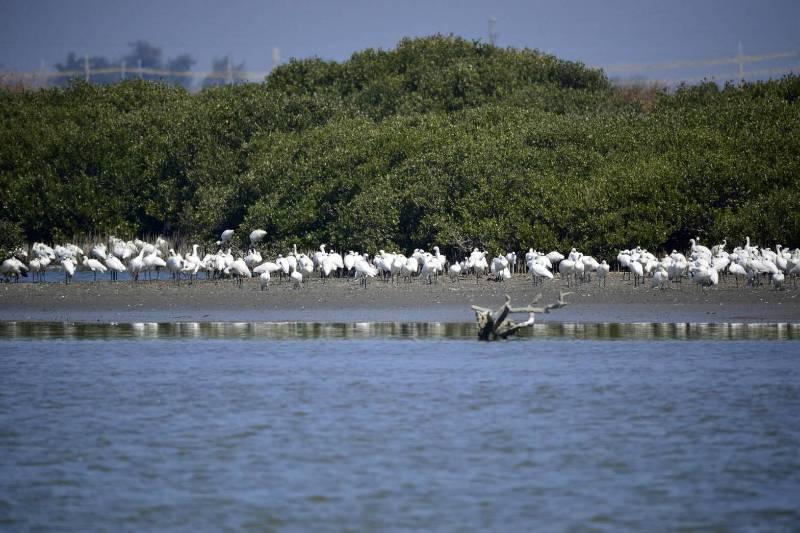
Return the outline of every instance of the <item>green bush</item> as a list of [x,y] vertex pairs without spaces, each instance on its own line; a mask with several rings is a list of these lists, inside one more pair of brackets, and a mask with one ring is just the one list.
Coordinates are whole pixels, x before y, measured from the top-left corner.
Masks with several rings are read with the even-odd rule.
[[275,69],[264,83],[216,87],[197,93],[139,79],[101,87],[79,82],[64,89],[0,92],[0,205],[6,223],[23,230],[25,240],[63,240],[84,232],[131,234],[176,232],[208,243],[226,228],[236,228],[240,247],[249,231],[259,226],[269,232],[265,245],[277,249],[295,244],[312,247],[324,242],[339,249],[410,249],[438,245],[449,254],[460,254],[478,245],[491,250],[576,247],[606,257],[633,244],[655,249],[683,248],[690,237],[737,242],[748,236],[762,244],[797,245],[800,235],[797,211],[800,169],[800,82],[796,76],[765,82],[720,87],[713,83],[681,87],[673,92],[613,87],[601,72],[533,50],[504,49],[451,36],[402,40],[394,50],[365,50],[340,63],[315,59],[292,61]]
[[24,237],[22,228],[18,225],[5,219],[0,219],[0,262],[10,257],[15,250],[23,248],[24,244]]

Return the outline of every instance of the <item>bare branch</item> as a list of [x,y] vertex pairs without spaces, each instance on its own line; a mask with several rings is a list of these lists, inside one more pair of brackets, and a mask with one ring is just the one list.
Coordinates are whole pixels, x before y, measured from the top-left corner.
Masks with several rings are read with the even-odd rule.
[[[535,318],[535,313],[547,313],[551,310],[563,307],[569,303],[563,298],[571,292],[561,292],[557,301],[542,307],[533,306],[541,297],[540,293],[529,306],[521,307],[514,307],[510,306],[511,299],[509,295],[505,295],[506,301],[494,314],[490,309],[475,305],[470,306],[475,311],[479,329],[478,335],[480,340],[495,340],[499,337],[503,339],[512,335],[521,328],[533,325]],[[522,313],[525,312],[529,313],[528,321],[517,323],[511,320],[506,320],[510,313]]]
[[515,313],[522,313],[526,312],[531,313],[540,312],[538,313],[546,312],[546,308],[529,306],[524,307],[515,307],[509,308],[510,312]]

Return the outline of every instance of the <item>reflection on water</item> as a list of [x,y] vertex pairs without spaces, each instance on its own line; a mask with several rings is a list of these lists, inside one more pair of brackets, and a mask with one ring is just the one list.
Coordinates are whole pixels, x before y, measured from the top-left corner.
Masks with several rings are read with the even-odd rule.
[[[0,339],[182,339],[205,338],[232,339],[366,339],[377,338],[400,339],[461,339],[478,337],[475,323],[405,322],[315,323],[303,322],[188,322],[166,323],[86,323],[61,322],[0,322]],[[518,334],[522,339],[553,338],[602,340],[645,340],[649,339],[678,340],[800,340],[800,324],[787,323],[560,323],[539,323]]]

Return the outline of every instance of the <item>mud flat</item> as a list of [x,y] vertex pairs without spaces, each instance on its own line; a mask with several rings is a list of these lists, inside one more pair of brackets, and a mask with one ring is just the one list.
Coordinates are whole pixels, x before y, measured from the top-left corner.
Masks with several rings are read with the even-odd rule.
[[167,281],[138,282],[77,282],[68,286],[62,283],[5,283],[0,286],[0,321],[146,322],[197,321],[305,321],[312,322],[413,321],[462,322],[475,319],[469,305],[499,306],[509,293],[515,305],[525,305],[541,292],[541,304],[555,301],[560,290],[574,292],[565,298],[571,305],[548,314],[537,316],[537,321],[564,322],[711,322],[800,322],[800,289],[788,285],[785,291],[777,291],[769,287],[737,287],[732,279],[704,292],[687,280],[666,290],[651,289],[648,282],[638,287],[618,273],[610,273],[606,287],[599,287],[595,281],[568,288],[557,278],[535,288],[528,277],[520,275],[502,283],[465,277],[454,283],[443,277],[432,286],[418,280],[393,284],[373,279],[366,290],[350,279],[334,279],[324,283],[314,277],[297,290],[288,282],[274,282],[267,291],[260,291],[257,279],[248,280],[240,290],[230,281],[199,281],[192,284]]

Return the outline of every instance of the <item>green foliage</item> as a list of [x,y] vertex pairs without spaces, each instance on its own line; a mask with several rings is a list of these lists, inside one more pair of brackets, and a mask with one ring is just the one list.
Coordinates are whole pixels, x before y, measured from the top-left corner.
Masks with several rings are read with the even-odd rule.
[[742,240],[748,235],[758,243],[796,245],[800,239],[800,113],[798,77],[722,88],[710,82],[673,91],[613,88],[601,72],[533,50],[505,49],[440,34],[425,39],[405,39],[393,50],[364,50],[342,64],[315,59],[291,62],[276,69],[264,83],[216,87],[193,95],[180,88],[135,80],[102,87],[76,82],[64,89],[0,93],[0,202],[4,221],[23,230],[28,240],[66,239],[88,231],[122,234],[178,232],[207,242],[226,228],[238,228],[239,245],[256,226],[268,230],[267,247],[328,244],[337,249],[410,249],[438,245],[451,256],[480,245],[498,253],[507,249],[576,247],[606,257],[630,245],[670,249],[684,246],[689,238]]
[[5,219],[0,219],[0,262],[11,256],[16,249],[24,247],[24,237],[22,228],[18,225]]

